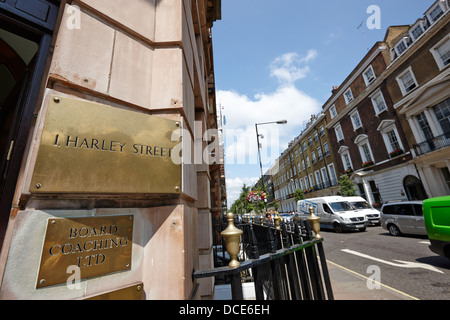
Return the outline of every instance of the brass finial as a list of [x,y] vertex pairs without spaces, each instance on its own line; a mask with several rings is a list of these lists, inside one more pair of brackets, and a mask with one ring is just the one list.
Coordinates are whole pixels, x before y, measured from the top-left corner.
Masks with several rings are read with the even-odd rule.
[[317,239],[321,239],[322,238],[319,233],[320,231],[320,218],[316,215],[314,213],[314,209],[313,207],[309,207],[310,215],[311,216],[307,218],[315,234],[315,238]]
[[220,233],[225,239],[226,249],[232,261],[228,264],[230,268],[236,268],[240,266],[240,262],[237,259],[237,254],[239,253],[239,249],[240,237],[243,233],[243,231],[235,227],[233,219],[234,219],[234,215],[231,212],[227,214],[228,225],[225,230]]
[[273,219],[275,223],[277,231],[278,230],[280,230],[280,217],[277,211],[274,215],[274,218]]

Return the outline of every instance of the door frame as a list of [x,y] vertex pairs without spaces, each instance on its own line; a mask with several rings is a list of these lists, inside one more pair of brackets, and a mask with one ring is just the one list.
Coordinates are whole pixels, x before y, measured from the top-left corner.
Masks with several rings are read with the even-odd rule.
[[[21,115],[16,119],[17,129],[14,138],[14,146],[10,155],[10,163],[5,176],[5,187],[0,195],[0,252],[2,248],[9,220],[17,182],[31,127],[36,104],[38,103],[42,82],[46,68],[47,60],[58,15],[60,5],[58,1],[48,1],[40,4],[48,5],[48,13],[45,22],[37,21],[33,13],[34,7],[25,0],[8,0],[5,2],[0,2],[0,26],[10,30],[14,27],[13,32],[32,39],[38,43],[38,50],[36,54],[34,67],[23,100],[23,109]],[[22,6],[26,5],[27,13],[16,8],[20,1]],[[43,10],[41,5],[37,10]]]

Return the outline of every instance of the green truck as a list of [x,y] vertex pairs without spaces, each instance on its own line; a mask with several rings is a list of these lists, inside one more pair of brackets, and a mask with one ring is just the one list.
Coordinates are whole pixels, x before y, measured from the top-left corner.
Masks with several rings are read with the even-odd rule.
[[432,198],[423,201],[423,211],[425,224],[429,239],[431,244],[430,248],[433,252],[450,259],[450,196],[445,196],[443,197]]

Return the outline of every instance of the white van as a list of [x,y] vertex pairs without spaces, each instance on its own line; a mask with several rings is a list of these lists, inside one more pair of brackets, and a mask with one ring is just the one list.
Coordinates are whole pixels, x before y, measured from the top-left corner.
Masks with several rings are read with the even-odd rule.
[[348,230],[354,230],[365,231],[368,224],[368,220],[365,214],[354,209],[352,205],[344,198],[340,196],[329,196],[327,197],[323,197],[301,200],[297,201],[297,210],[300,219],[304,220],[308,218],[310,213],[309,208],[312,207],[315,213],[320,219],[320,224],[321,228],[332,228],[338,233]]
[[369,223],[369,224],[380,225],[380,212],[376,209],[371,206],[365,199],[359,196],[355,196],[351,197],[344,197],[347,201],[351,203],[355,208],[356,209],[364,213],[368,219]]

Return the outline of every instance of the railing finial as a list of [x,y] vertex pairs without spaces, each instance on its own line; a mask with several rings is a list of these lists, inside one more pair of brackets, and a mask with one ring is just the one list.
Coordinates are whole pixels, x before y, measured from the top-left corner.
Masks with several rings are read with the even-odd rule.
[[229,212],[227,215],[228,225],[225,230],[220,233],[225,239],[226,249],[229,255],[230,255],[231,261],[228,266],[231,268],[236,268],[240,266],[240,262],[237,259],[237,254],[239,253],[239,249],[240,237],[243,233],[243,231],[235,227],[233,219],[234,219],[233,213]]
[[315,238],[317,239],[321,239],[322,238],[319,233],[320,231],[320,218],[316,215],[314,213],[314,209],[313,207],[309,207],[310,215],[311,216],[307,218],[315,234]]

